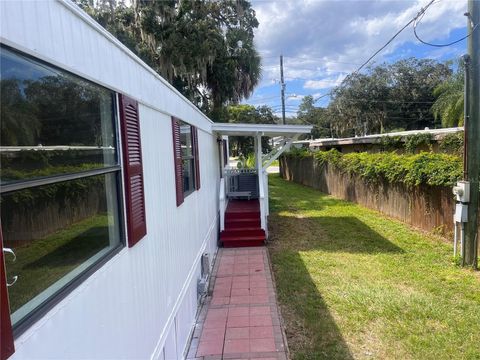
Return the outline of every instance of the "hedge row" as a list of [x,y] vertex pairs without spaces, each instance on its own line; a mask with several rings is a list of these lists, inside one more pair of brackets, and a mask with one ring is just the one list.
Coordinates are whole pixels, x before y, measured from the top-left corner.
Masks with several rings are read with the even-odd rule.
[[286,154],[287,157],[313,157],[319,164],[323,164],[327,163],[337,169],[344,173],[355,175],[359,176],[368,182],[374,183],[383,180],[393,183],[403,183],[409,186],[416,186],[423,184],[434,186],[452,186],[462,175],[463,164],[459,156],[437,153],[422,152],[418,154],[398,154],[394,152],[368,153],[364,152],[343,154],[334,149],[327,151],[321,151],[313,153],[306,150],[298,150],[296,149]]

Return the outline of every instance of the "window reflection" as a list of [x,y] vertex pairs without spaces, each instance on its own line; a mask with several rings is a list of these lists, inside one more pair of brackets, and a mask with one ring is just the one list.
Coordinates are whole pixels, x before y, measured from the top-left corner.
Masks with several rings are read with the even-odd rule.
[[1,123],[0,156],[2,167],[0,178],[3,184],[34,178],[83,171],[117,164],[115,147],[116,142],[113,118],[113,92],[63,71],[52,67],[2,47],[0,56],[1,66],[0,84],[1,88]]
[[[5,261],[8,279],[18,278],[14,285],[8,287],[12,323],[18,328],[26,319],[42,312],[47,304],[70,285],[74,284],[94,266],[98,264],[116,249],[122,246],[121,221],[118,196],[121,177],[120,167],[106,168],[118,164],[114,107],[114,93],[104,88],[22,54],[10,50],[1,46],[1,103],[0,168],[1,218],[4,246],[14,249],[17,259],[14,263],[9,256]],[[46,181],[26,181],[50,176]],[[54,177],[60,174],[71,175],[67,177]]]
[[6,259],[7,278],[18,276],[17,282],[8,288],[13,323],[17,322],[68,283],[105,254],[120,244],[120,232],[117,202],[117,174],[113,173],[28,189],[6,194],[1,197],[1,205],[4,246],[14,249],[17,259],[14,263]]
[[193,153],[192,128],[190,124],[180,121],[180,139],[182,151],[183,180],[184,188],[184,192],[185,196],[189,194],[194,191],[195,187],[195,163]]

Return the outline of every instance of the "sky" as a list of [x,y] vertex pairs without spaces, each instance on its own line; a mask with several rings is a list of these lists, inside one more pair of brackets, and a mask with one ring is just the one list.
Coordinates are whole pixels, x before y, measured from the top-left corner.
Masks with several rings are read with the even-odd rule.
[[[355,70],[394,35],[397,31],[410,21],[429,0],[383,0],[379,1],[363,0],[253,0],[252,5],[260,24],[255,33],[255,41],[256,47],[262,58],[262,78],[251,97],[242,102],[256,106],[269,105],[277,115],[281,116],[280,77],[279,55],[284,54],[284,75],[286,86],[286,110],[287,116],[295,115],[302,98],[306,95],[311,95],[316,98],[327,93],[344,79],[346,75]],[[430,6],[417,28],[418,35],[426,41],[440,44],[447,43],[465,36],[467,19],[464,14],[467,10],[467,0],[439,0]],[[467,41],[465,40],[455,45],[438,48],[421,44],[414,36],[413,27],[409,26],[392,43],[373,59],[370,64],[390,63],[410,57],[429,58],[441,61],[456,59],[466,53]],[[327,106],[330,98],[326,96],[316,102],[316,106]]]

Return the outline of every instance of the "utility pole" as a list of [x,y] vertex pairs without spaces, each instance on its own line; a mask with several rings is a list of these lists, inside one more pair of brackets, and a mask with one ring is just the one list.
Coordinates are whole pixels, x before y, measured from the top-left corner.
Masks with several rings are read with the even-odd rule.
[[468,21],[467,30],[470,35],[468,38],[468,53],[470,57],[469,66],[470,77],[466,91],[465,98],[467,112],[465,118],[465,122],[466,160],[466,166],[465,170],[467,179],[470,183],[470,201],[468,204],[468,214],[467,221],[465,225],[465,242],[463,258],[463,265],[477,268],[478,240],[477,236],[478,232],[479,183],[480,173],[480,29],[473,30],[475,26],[480,26],[480,0],[468,0]]
[[280,65],[281,85],[281,92],[282,112],[282,124],[285,125],[285,85],[284,81],[283,62],[283,55],[280,55]]

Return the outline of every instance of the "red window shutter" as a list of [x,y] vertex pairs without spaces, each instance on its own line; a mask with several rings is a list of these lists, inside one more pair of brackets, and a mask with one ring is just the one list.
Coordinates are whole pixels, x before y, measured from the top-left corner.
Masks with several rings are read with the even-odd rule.
[[14,342],[10,316],[9,303],[6,281],[6,273],[3,252],[3,237],[0,223],[0,360],[4,360],[11,356],[14,352]]
[[133,246],[146,235],[146,220],[144,190],[144,184],[142,158],[138,104],[136,101],[124,95],[119,94],[119,98],[122,138],[124,166],[124,176],[126,199],[128,242],[129,247]]
[[173,140],[174,162],[175,177],[176,191],[176,201],[178,207],[183,203],[184,199],[183,171],[181,142],[180,137],[180,125],[178,119],[172,117],[172,134]]
[[195,166],[195,186],[196,190],[199,190],[201,185],[200,178],[199,154],[198,145],[198,130],[197,128],[192,126],[193,145],[194,147],[193,152],[194,150]]

